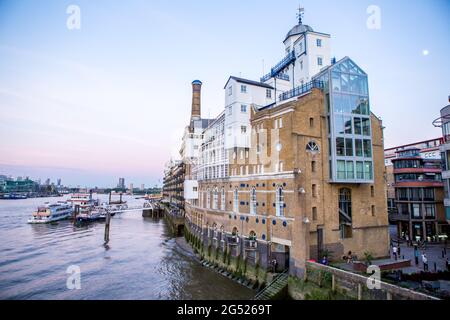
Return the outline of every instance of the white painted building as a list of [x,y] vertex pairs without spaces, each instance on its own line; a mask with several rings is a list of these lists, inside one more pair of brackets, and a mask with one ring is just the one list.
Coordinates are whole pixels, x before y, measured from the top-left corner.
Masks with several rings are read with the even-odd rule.
[[267,84],[231,76],[228,80],[224,88],[225,92],[225,149],[238,148],[248,148],[250,144],[250,112],[251,106],[261,107],[269,105],[275,102],[275,88]]
[[288,32],[283,43],[285,47],[285,57],[272,68],[270,72],[260,79],[261,81],[274,87],[277,93],[277,101],[280,94],[287,91],[306,84],[313,80],[313,76],[317,74],[323,69],[331,64],[332,60],[331,55],[331,43],[329,34],[314,31],[312,27],[303,24],[300,17],[299,23]]

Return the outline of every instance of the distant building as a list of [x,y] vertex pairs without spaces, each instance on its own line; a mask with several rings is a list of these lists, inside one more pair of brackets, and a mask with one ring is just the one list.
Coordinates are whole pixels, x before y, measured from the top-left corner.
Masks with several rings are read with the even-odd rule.
[[61,185],[61,178],[58,178],[57,181],[57,186],[60,187]]
[[145,184],[141,184],[141,191],[144,191],[145,189]]
[[50,178],[47,178],[45,182],[45,185],[48,186],[50,185]]
[[409,147],[405,148],[400,148],[396,153],[396,157],[390,159],[392,176],[387,180],[391,183],[388,187],[389,196],[395,196],[389,200],[394,204],[389,213],[390,222],[397,225],[398,236],[404,239],[408,238],[417,241],[432,240],[435,236],[446,232],[446,224],[443,205],[443,184],[441,174],[442,171],[440,155],[438,152],[436,157],[424,157],[422,149],[415,147]]
[[14,193],[19,192],[24,193],[33,192],[37,190],[38,186],[38,184],[32,180],[26,179],[19,180],[7,179],[8,180],[4,180],[0,181],[0,192],[7,193]]
[[[444,187],[444,203],[447,223],[450,224],[450,105],[448,105],[440,111],[441,117],[434,121],[433,124],[437,127],[441,127],[442,129],[443,139],[442,137],[443,142],[440,148],[441,155],[442,161],[442,175]],[[449,97],[449,103],[450,101],[450,95]],[[447,224],[447,229],[449,228]]]
[[117,186],[117,188],[124,189],[125,189],[125,179],[123,178],[119,178],[119,182]]
[[134,186],[132,182],[131,184],[130,182],[129,187],[130,192],[133,192],[134,188]]

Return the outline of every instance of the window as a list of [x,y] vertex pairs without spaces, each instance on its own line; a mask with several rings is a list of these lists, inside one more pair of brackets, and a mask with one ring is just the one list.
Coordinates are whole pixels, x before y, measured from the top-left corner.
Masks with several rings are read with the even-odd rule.
[[306,149],[307,151],[314,152],[319,152],[319,147],[316,142],[312,141],[311,141],[307,144]]
[[320,66],[324,65],[323,64],[323,58],[322,57],[318,57],[317,60],[317,64]]
[[317,197],[317,186],[318,185],[314,184],[312,186],[312,197]]
[[242,113],[246,113],[247,111],[247,105],[241,105],[241,111]]
[[429,219],[434,219],[435,217],[435,205],[433,204],[425,204],[425,217]]
[[232,87],[231,85],[228,89],[228,95],[231,96],[232,94]]
[[276,208],[276,216],[280,217],[284,216],[284,200],[283,189],[280,187],[279,186],[276,190],[276,204],[275,202]]
[[303,61],[300,61],[300,69],[303,70]]
[[372,216],[375,216],[375,206],[373,205],[372,204],[371,209]]
[[411,209],[412,214],[412,218],[421,218],[421,211],[420,204],[411,204],[412,211]]
[[233,211],[236,213],[240,212],[239,211],[239,199],[238,190],[237,187],[234,191],[234,202]]
[[316,39],[316,43],[317,47],[322,47],[322,40],[320,39]]
[[217,188],[215,188],[213,194],[213,209],[217,210],[218,208],[218,192]]
[[272,98],[272,90],[270,89],[266,89],[266,98]]
[[364,164],[364,179],[368,180],[372,180],[373,179],[372,162],[370,161],[365,161]]
[[370,187],[371,191],[371,197],[374,197],[375,195],[374,190],[374,186],[372,186]]
[[246,134],[247,131],[247,127],[245,126],[241,126],[241,134]]
[[345,161],[340,160],[338,161],[337,162],[337,179],[341,180],[345,180],[346,178],[346,165]]
[[356,139],[355,142],[355,155],[358,157],[362,157],[364,156],[363,151],[363,144],[362,140],[358,139]]
[[312,161],[311,164],[311,170],[314,174],[316,171],[316,161]]
[[336,138],[336,152],[337,156],[345,156],[345,142],[344,138]]
[[362,131],[364,136],[369,136],[371,135],[370,126],[370,119],[368,118],[363,118],[362,121]]
[[361,118],[355,117],[354,120],[354,127],[355,135],[361,135],[362,133]]
[[312,217],[313,221],[317,221],[317,207],[313,207],[312,210]]
[[314,126],[314,118],[311,117],[309,120],[310,126],[310,128],[313,128]]
[[224,211],[225,211],[226,201],[225,190],[223,187],[221,190],[221,210]]
[[247,93],[247,86],[245,85],[241,85],[241,93]]
[[364,147],[363,145],[364,149],[364,157],[370,158],[371,156],[372,158],[371,141],[372,140],[365,140],[363,141]]
[[346,164],[346,175],[347,175],[346,179],[354,179],[354,162],[352,161],[347,161]]
[[252,188],[250,192],[250,214],[256,214],[256,199],[257,201],[256,194],[256,189],[254,188]]
[[211,206],[210,199],[211,201],[210,196],[210,191],[211,190],[207,189],[207,203],[206,208],[209,209],[210,209],[210,204]]
[[343,239],[352,237],[352,215],[351,190],[347,188],[343,188],[339,190],[339,218],[341,238]]

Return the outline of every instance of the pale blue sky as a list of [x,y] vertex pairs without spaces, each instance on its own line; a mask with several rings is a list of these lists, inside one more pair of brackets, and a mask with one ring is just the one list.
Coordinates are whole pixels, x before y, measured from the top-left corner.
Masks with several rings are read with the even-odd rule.
[[[107,186],[116,184],[119,176],[125,177],[127,183],[153,185],[161,179],[164,163],[179,150],[181,133],[189,118],[191,95],[190,82],[195,78],[203,81],[202,111],[204,117],[217,115],[224,107],[223,86],[230,74],[258,80],[263,71],[263,58],[266,71],[283,57],[283,37],[295,23],[298,1],[229,0],[225,1],[101,1],[42,1],[0,0],[0,173],[55,179],[60,176],[66,184]],[[450,2],[445,0],[383,1],[346,0],[342,1],[304,0],[300,2],[306,9],[304,21],[318,31],[332,34],[332,54],[338,58],[348,55],[368,73],[373,112],[384,120],[386,147],[437,137],[441,133],[431,125],[450,95],[450,18]],[[72,31],[66,29],[66,9],[72,3],[81,8],[81,29]],[[367,8],[372,3],[381,8],[381,30],[370,30],[366,28]]]

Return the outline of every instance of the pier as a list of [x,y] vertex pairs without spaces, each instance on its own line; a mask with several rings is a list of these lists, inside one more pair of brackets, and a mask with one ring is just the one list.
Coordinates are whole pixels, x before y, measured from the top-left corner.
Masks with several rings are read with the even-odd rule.
[[142,214],[143,217],[158,218],[164,217],[164,210],[158,202],[150,202],[145,204],[143,209]]

